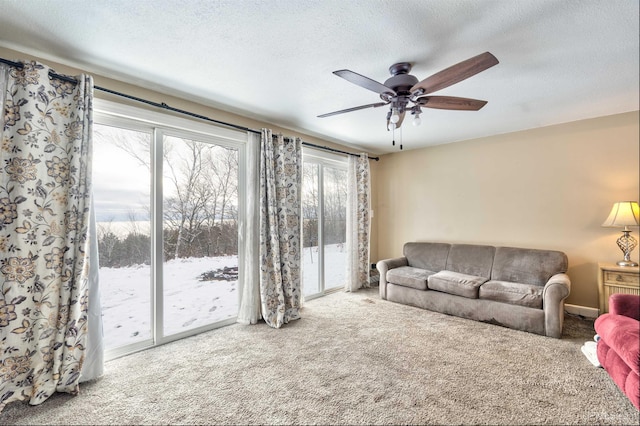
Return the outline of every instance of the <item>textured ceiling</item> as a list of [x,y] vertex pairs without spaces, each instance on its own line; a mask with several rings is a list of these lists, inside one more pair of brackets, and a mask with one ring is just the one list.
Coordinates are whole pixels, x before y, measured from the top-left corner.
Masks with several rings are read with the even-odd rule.
[[630,111],[639,110],[639,2],[635,0],[273,0],[136,0],[69,0],[56,2],[43,0],[0,0],[0,46],[20,51],[103,75],[190,99],[321,138],[378,153],[397,151],[386,128],[386,108],[367,109],[327,118],[316,118],[323,113],[380,101],[378,95],[331,74],[333,70],[348,69],[383,83],[389,76],[388,67],[397,62],[412,62],[412,73],[421,80],[449,66],[486,51],[493,53],[501,64],[433,94],[485,99],[489,103],[478,112],[425,109],[420,127],[412,127],[408,118],[401,133],[405,150]]

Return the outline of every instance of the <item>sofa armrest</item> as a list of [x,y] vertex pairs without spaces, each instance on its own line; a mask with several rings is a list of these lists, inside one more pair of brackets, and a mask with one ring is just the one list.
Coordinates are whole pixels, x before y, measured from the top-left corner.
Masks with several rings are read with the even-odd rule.
[[626,316],[640,321],[640,296],[633,294],[617,293],[610,295],[609,301],[609,313],[613,314]]
[[543,292],[543,308],[545,315],[545,335],[556,338],[561,338],[562,334],[564,318],[564,301],[570,292],[571,284],[570,280],[567,274],[561,273],[552,276],[545,285]]
[[391,269],[397,268],[403,266],[408,266],[408,261],[406,257],[400,257],[396,258],[388,259],[378,261],[376,265],[380,275],[379,282],[379,293],[381,298],[386,300],[386,273]]

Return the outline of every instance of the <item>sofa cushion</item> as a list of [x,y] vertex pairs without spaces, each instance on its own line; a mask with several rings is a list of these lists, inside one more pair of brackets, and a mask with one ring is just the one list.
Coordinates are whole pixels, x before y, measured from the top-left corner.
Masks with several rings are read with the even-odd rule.
[[446,270],[444,270],[429,276],[427,286],[429,289],[474,299],[478,299],[478,288],[487,281],[487,278],[479,277]]
[[562,252],[558,251],[516,248],[510,247],[497,247],[495,254],[491,276],[491,280],[512,282],[544,286],[551,276],[560,273],[566,273],[568,265],[567,256]]
[[525,284],[491,280],[483,284],[479,290],[479,298],[523,306],[533,308],[542,309],[543,305],[543,291],[544,287],[536,285]]
[[427,278],[435,272],[424,269],[407,266],[400,267],[391,269],[387,272],[386,277],[387,282],[420,290],[427,290]]
[[495,247],[486,245],[453,244],[450,249],[445,268],[446,270],[474,276],[489,278],[491,274],[495,252]]
[[451,244],[442,243],[420,242],[409,242],[404,245],[403,249],[403,253],[407,260],[408,266],[425,269],[436,272],[443,270],[446,266],[447,258]]
[[628,398],[639,411],[640,409],[640,378],[612,348],[611,349],[601,337],[597,344],[597,358],[601,365],[610,376],[613,381]]
[[629,317],[607,313],[602,315],[597,318],[594,324],[595,331],[600,337],[628,366],[636,375],[640,374],[640,325],[639,321]]

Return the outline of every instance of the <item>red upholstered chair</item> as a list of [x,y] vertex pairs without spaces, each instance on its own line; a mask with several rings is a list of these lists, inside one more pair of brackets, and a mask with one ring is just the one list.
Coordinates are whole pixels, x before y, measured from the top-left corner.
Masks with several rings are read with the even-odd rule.
[[597,356],[600,363],[616,384],[635,406],[640,410],[640,296],[628,294],[612,294],[609,299],[609,312],[598,317],[595,322],[595,330],[600,338],[597,344]]

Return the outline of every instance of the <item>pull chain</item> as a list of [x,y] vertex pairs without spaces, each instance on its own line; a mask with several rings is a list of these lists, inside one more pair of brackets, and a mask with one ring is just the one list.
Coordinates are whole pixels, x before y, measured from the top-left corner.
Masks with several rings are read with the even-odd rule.
[[396,125],[394,124],[392,124],[392,145],[395,146],[395,133]]

